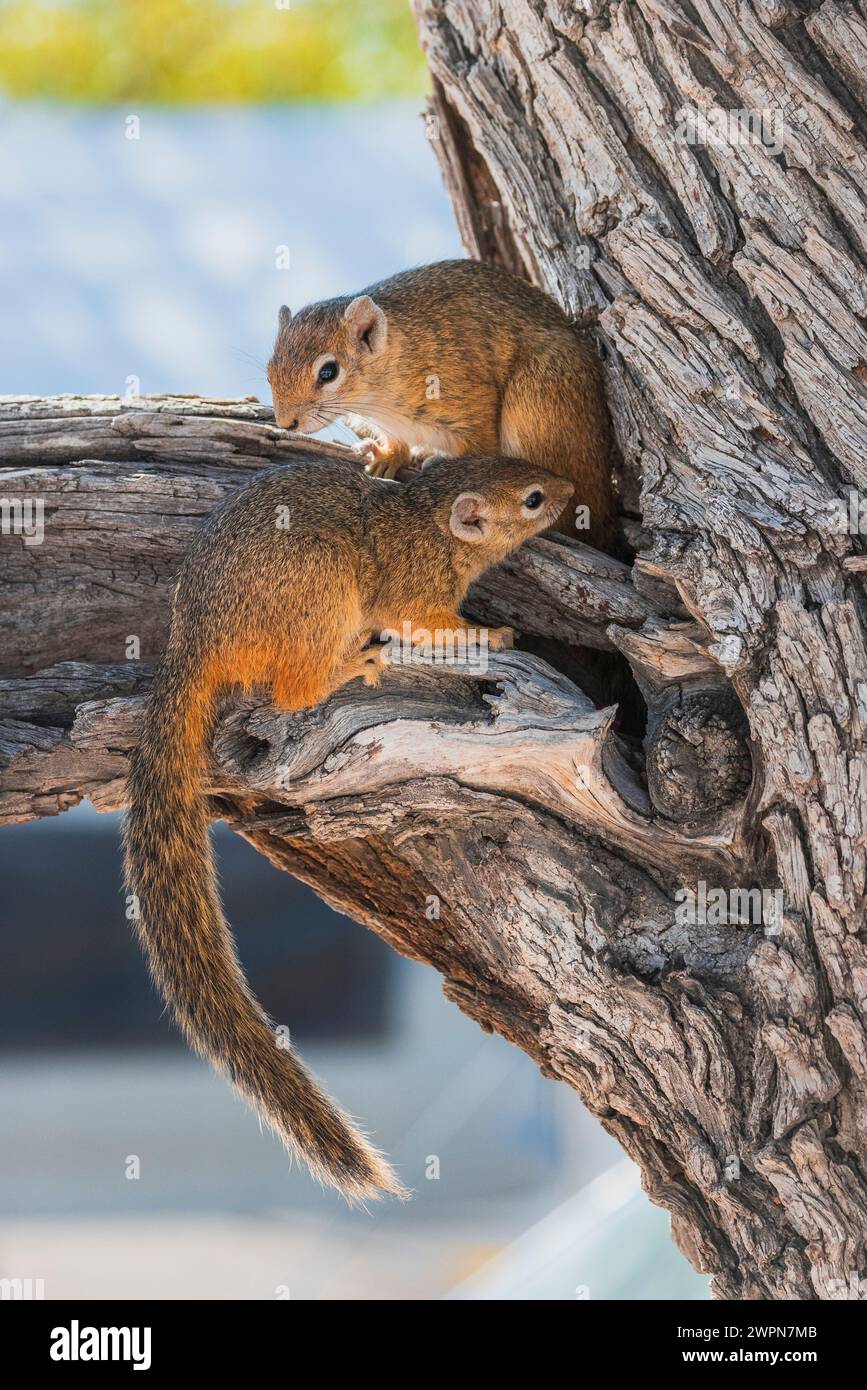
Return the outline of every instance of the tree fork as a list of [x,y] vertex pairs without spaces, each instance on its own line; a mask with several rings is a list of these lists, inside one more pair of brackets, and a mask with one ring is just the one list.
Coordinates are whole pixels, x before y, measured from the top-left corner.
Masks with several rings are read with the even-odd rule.
[[[867,1136],[865,1128],[865,617],[860,529],[839,524],[850,489],[864,487],[867,436],[865,246],[867,10],[863,3],[718,5],[714,0],[584,4],[413,0],[434,83],[431,132],[467,249],[522,269],[598,335],[621,460],[621,498],[642,525],[636,569],[673,585],[696,629],[709,666],[667,675],[653,667],[653,628],[612,633],[653,705],[687,716],[648,740],[648,782],[658,810],[678,820],[677,786],[687,826],[727,820],[689,742],[702,720],[703,680],[727,692],[729,716],[714,710],[724,804],[748,771],[738,733],[741,709],[753,744],[753,781],[736,834],[762,887],[782,889],[785,907],[778,931],[740,935],[747,954],[721,986],[671,952],[657,977],[644,976],[640,994],[668,1039],[688,1138],[667,1134],[654,1098],[621,1092],[622,1056],[611,1066],[607,1124],[642,1165],[651,1197],[672,1209],[674,1235],[696,1265],[714,1271],[717,1296],[751,1298],[864,1297]],[[681,1068],[703,1077],[704,1100],[681,1089]],[[744,1016],[740,1043],[724,1020],[733,999]],[[772,122],[757,139],[757,116]]]

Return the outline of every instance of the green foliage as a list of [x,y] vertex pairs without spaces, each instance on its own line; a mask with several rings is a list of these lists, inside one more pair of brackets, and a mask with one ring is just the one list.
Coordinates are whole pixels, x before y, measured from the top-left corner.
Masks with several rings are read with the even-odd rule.
[[417,96],[425,91],[425,69],[408,0],[288,0],[238,0],[35,0],[2,0],[0,7],[0,90],[11,97],[93,102],[209,103],[361,100],[394,96]]

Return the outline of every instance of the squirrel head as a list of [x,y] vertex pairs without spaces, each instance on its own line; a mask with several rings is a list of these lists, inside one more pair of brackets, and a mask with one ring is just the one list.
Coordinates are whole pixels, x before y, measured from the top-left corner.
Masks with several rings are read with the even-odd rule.
[[426,460],[420,475],[404,485],[407,499],[420,503],[452,541],[457,568],[473,577],[505,558],[526,540],[553,524],[574,492],[573,484],[521,458],[498,456],[436,457]]
[[369,393],[369,368],[385,351],[388,335],[386,313],[367,294],[351,300],[339,299],[309,306],[294,316],[286,305],[280,309],[278,334],[267,372],[273,396],[277,425],[290,430],[313,434],[356,407],[362,408]]

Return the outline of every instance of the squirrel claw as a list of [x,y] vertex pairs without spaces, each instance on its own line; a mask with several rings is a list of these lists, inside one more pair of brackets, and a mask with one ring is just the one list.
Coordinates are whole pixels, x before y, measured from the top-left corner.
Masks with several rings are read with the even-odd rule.
[[358,659],[360,669],[359,673],[362,677],[364,684],[369,687],[374,688],[380,685],[384,663],[383,658],[383,647],[378,646],[363,650]]
[[363,683],[368,687],[375,688],[379,686],[381,682],[381,671],[378,666],[371,664],[362,674]]
[[366,686],[375,687],[380,684],[383,667],[388,663],[383,660],[384,646],[374,646],[355,651],[336,672],[332,689],[336,689],[353,680],[361,678]]
[[371,439],[363,439],[355,447],[355,452],[368,466],[374,463],[382,452],[381,448],[377,444],[375,440]]
[[401,469],[408,465],[410,458],[409,450],[403,448],[385,449],[374,440],[363,440],[358,447],[358,453],[365,462],[365,470],[369,476],[394,480]]
[[395,480],[405,462],[399,458],[381,458],[369,462],[366,466],[367,475],[382,479]]
[[512,649],[514,645],[514,630],[508,626],[488,630],[488,641],[489,649],[495,651],[499,651]]

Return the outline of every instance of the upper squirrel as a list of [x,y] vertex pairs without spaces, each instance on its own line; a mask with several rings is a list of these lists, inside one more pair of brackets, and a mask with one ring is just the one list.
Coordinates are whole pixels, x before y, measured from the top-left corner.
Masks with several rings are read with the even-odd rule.
[[[221,690],[268,691],[283,710],[312,707],[355,676],[378,684],[383,649],[364,649],[372,633],[406,630],[422,641],[438,630],[466,631],[459,609],[469,583],[559,516],[572,491],[570,484],[521,459],[476,457],[434,460],[407,484],[380,484],[344,463],[321,462],[315,455],[262,475],[230,498],[200,531],[179,573],[167,648],[154,685],[141,739],[131,758],[124,832],[127,880],[137,908],[135,921],[152,973],[192,1045],[230,1078],[289,1149],[302,1155],[316,1176],[355,1198],[403,1190],[390,1167],[319,1088],[270,1021],[248,988],[220,905],[200,778]],[[508,628],[489,633],[490,647],[510,645]]]
[[310,434],[347,415],[358,432],[380,436],[363,444],[371,473],[392,478],[414,453],[495,454],[524,457],[575,484],[575,505],[588,508],[576,533],[574,509],[564,511],[557,528],[603,550],[615,543],[614,507],[611,487],[609,421],[596,356],[557,304],[539,289],[495,265],[456,259],[402,272],[359,293],[310,305],[294,315],[283,305],[278,334],[268,370],[278,426]]

